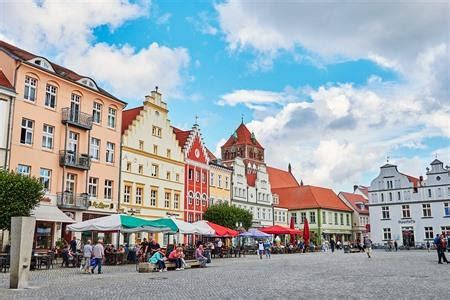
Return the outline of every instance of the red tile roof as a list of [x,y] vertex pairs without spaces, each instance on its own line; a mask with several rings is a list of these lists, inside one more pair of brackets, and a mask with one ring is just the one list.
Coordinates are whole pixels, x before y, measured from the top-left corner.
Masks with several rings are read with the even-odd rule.
[[360,185],[358,187],[361,192],[367,197],[368,197],[369,193],[368,191],[369,187]]
[[420,186],[420,180],[417,178],[406,174],[400,173],[401,174],[407,177],[409,181],[409,182],[413,183],[413,187],[417,187]]
[[295,178],[292,173],[279,169],[267,166],[267,170],[269,177],[269,181],[272,189],[277,188],[293,187],[300,186],[296,179]]
[[230,137],[227,141],[222,147],[228,147],[234,145],[252,145],[261,149],[264,149],[259,143],[256,139],[252,139],[252,135],[244,123],[240,123],[242,124],[236,129],[237,139],[235,139],[234,134],[230,136]]
[[[369,214],[368,205],[367,207],[368,201],[362,195],[358,194],[351,193],[345,192],[341,192],[340,195],[344,197],[350,204],[354,210],[361,214],[365,214],[367,215]],[[362,210],[359,204],[361,203],[364,204],[364,208]]]
[[257,176],[257,174],[255,173],[248,173],[246,174],[247,184],[250,186],[255,187]]
[[124,133],[140,113],[143,109],[143,106],[139,106],[141,107],[131,108],[133,109],[124,110],[122,113],[122,134]]
[[299,209],[322,208],[343,211],[353,211],[331,190],[332,189],[314,186],[307,185],[303,186],[273,189],[272,190],[273,193],[278,194],[279,198],[279,207],[291,209]]
[[172,127],[178,141],[181,148],[185,148],[184,147],[191,132],[191,130],[184,131],[180,129],[173,127]]
[[207,154],[209,158],[210,161],[214,161],[217,160],[217,159],[213,153],[206,147],[205,146],[207,153]]
[[3,72],[0,69],[0,86],[10,90],[13,91],[14,91],[14,88]]
[[[5,42],[0,39],[0,48],[2,48],[16,57],[21,60],[26,61],[30,60],[37,57],[41,57],[43,56],[36,55]],[[77,81],[83,78],[90,77],[88,76],[80,75],[75,72],[71,70],[54,63],[47,59],[58,76],[63,78],[74,82],[78,84]],[[112,98],[124,104],[127,103],[117,98],[106,91],[98,87],[98,91],[102,94],[110,98]],[[89,88],[89,87],[83,85],[84,87]]]

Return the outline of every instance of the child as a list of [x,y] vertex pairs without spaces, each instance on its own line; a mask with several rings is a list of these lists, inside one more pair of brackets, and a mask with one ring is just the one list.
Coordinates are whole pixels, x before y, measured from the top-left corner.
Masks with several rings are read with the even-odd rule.
[[159,270],[159,272],[166,272],[167,270],[164,260],[165,260],[165,255],[164,250],[161,249],[159,250],[153,254],[153,255],[150,259],[150,263],[155,264],[158,266]]

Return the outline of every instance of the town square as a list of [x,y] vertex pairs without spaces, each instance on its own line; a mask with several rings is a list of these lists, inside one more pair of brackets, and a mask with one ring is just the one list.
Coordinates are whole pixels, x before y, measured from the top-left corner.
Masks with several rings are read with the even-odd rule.
[[0,0],[0,299],[145,298],[219,299],[266,298],[294,299],[441,298],[450,294],[450,185],[450,1],[329,1],[219,0],[215,1],[143,0]]

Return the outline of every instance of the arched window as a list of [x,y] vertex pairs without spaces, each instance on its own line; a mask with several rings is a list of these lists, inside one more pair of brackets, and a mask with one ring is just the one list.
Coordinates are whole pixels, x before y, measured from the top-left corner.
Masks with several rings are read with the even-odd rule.
[[190,191],[188,195],[188,203],[191,204],[193,203],[193,200],[194,196],[192,191]]
[[200,206],[200,193],[197,192],[195,196],[195,205]]
[[98,90],[98,88],[96,84],[92,79],[85,77],[77,81],[77,82],[82,84],[86,86],[95,90]]
[[208,195],[204,194],[202,196],[202,205],[205,206],[207,205],[207,196]]

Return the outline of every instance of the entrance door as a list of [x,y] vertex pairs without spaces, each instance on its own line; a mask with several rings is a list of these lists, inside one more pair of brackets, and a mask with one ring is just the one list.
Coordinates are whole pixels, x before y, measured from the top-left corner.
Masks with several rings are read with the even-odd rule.
[[80,106],[80,102],[81,96],[74,94],[72,94],[71,97],[71,108],[70,106],[71,121],[76,122],[80,121],[79,120]]
[[67,200],[66,198],[66,200],[68,204],[74,204],[76,191],[76,175],[71,173],[67,173],[66,180],[66,191],[69,193],[66,193]]
[[77,155],[78,146],[79,134],[71,131],[69,133],[69,142],[68,147],[69,153],[68,155],[70,163],[75,164]]
[[408,247],[413,247],[415,246],[414,233],[413,227],[402,227],[402,234],[403,242],[403,246]]

